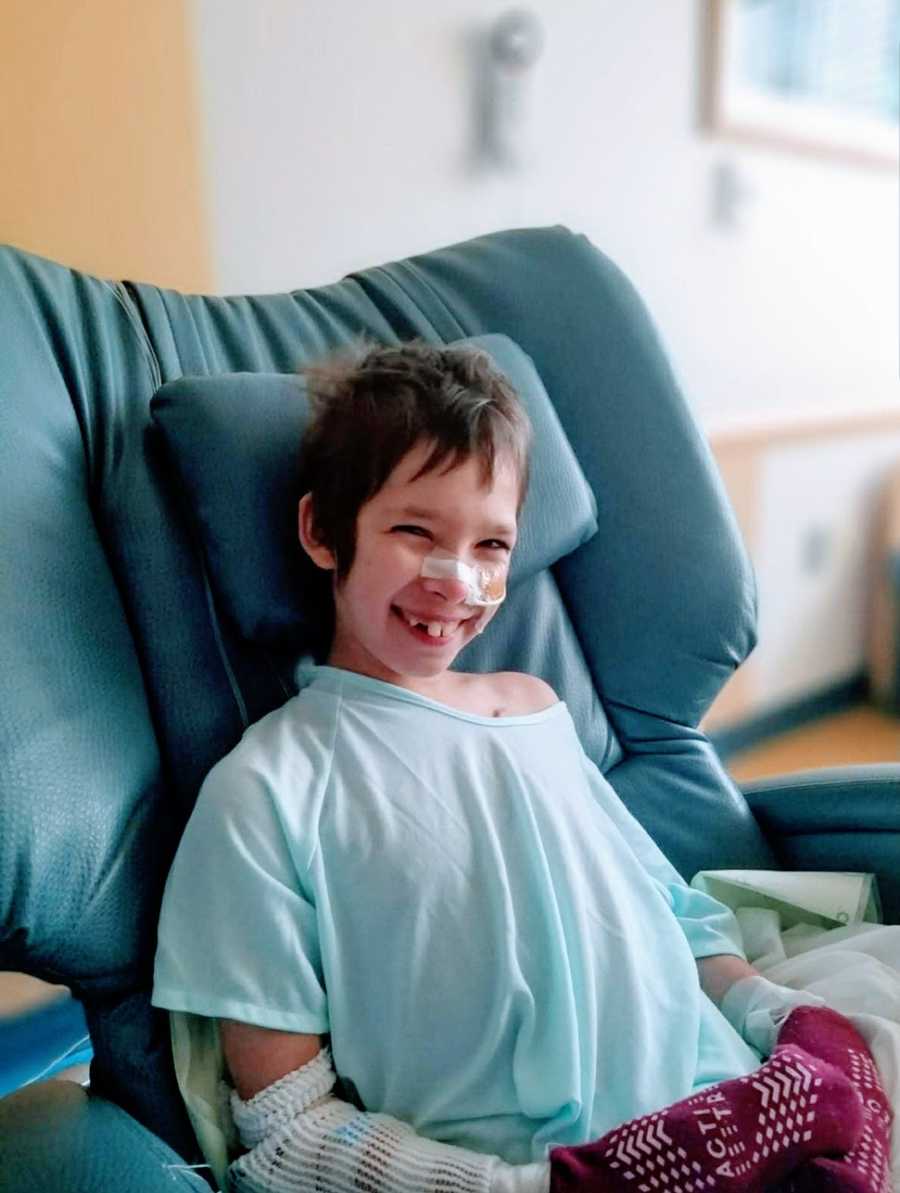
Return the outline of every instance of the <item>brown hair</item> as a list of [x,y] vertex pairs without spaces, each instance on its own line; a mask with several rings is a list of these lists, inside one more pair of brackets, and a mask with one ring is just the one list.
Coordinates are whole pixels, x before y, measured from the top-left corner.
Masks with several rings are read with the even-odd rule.
[[325,361],[302,369],[313,411],[311,423],[304,437],[301,458],[301,492],[311,492],[314,537],[334,553],[338,583],[347,577],[355,554],[357,513],[380,490],[399,461],[421,440],[435,445],[414,480],[448,461],[448,469],[464,463],[473,455],[481,461],[483,482],[491,484],[497,457],[510,458],[520,478],[519,511],[527,493],[531,425],[512,385],[493,363],[486,352],[468,347],[443,347],[418,340],[394,346],[375,346],[364,341]]

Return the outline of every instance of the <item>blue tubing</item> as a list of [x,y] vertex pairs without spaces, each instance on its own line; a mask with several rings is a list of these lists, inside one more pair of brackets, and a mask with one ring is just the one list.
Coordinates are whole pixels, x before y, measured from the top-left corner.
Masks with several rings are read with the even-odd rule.
[[90,1062],[93,1055],[82,1005],[70,995],[66,995],[20,1015],[0,1020],[0,1097],[32,1082],[44,1079],[72,1066]]

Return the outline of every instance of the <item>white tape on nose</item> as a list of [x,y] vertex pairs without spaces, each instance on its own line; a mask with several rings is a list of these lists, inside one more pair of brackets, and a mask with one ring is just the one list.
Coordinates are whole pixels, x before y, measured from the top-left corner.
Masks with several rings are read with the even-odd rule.
[[424,558],[419,574],[424,578],[439,579],[456,579],[465,584],[467,589],[464,603],[475,606],[489,607],[501,604],[506,595],[505,580],[502,567],[492,568],[481,566],[472,567],[461,560],[448,554],[434,553]]

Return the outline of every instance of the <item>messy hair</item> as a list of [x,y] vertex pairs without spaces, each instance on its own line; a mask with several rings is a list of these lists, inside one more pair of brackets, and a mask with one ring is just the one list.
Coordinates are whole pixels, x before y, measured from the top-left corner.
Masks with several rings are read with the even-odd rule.
[[514,388],[484,351],[469,347],[447,347],[416,341],[385,347],[361,340],[328,360],[302,368],[312,409],[312,420],[304,436],[301,458],[301,492],[310,492],[314,537],[335,554],[337,582],[347,577],[355,555],[357,515],[364,504],[378,493],[400,460],[421,440],[434,446],[413,480],[447,463],[445,472],[474,456],[480,463],[483,483],[491,484],[497,459],[510,460],[520,481],[519,511],[527,493],[531,426]]

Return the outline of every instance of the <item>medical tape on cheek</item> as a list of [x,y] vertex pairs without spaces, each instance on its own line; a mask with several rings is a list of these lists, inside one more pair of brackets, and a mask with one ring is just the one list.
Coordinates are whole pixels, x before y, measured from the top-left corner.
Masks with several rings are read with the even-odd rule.
[[454,557],[437,553],[426,556],[421,565],[420,576],[424,578],[439,579],[456,579],[462,581],[467,587],[465,603],[473,606],[492,607],[500,604],[506,598],[506,577],[505,568],[501,565],[494,567],[480,565],[473,567]]

